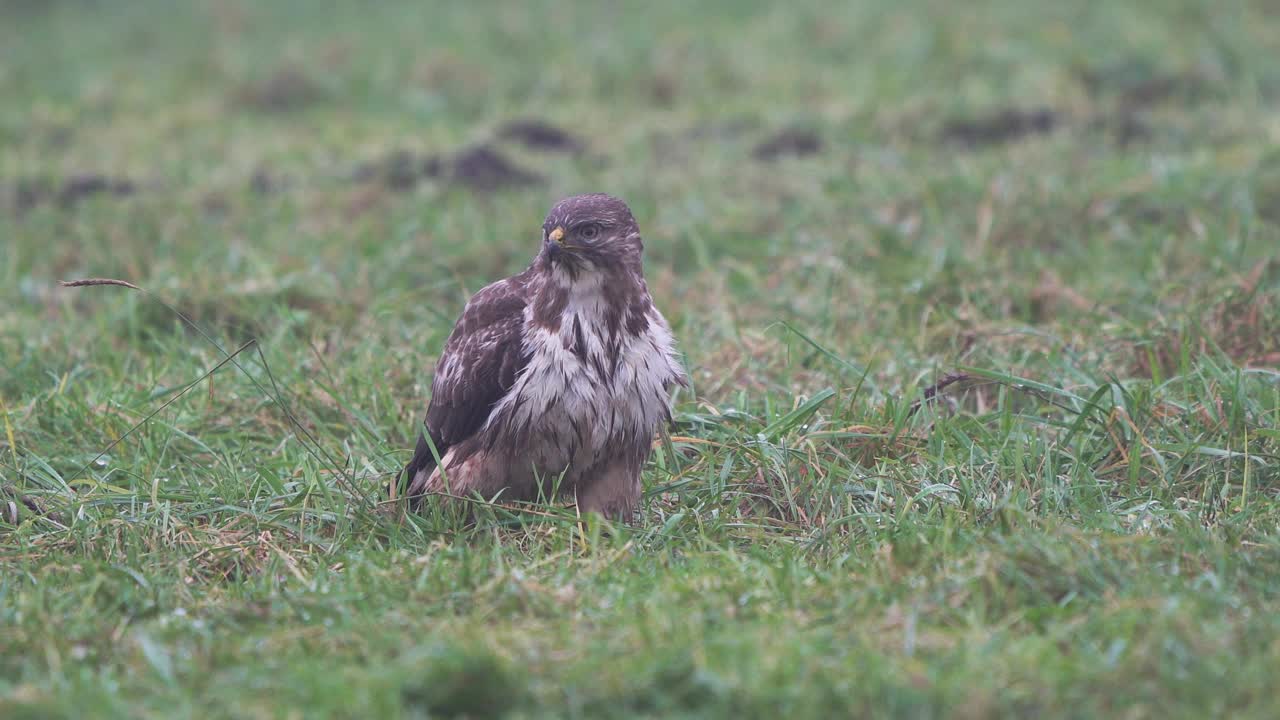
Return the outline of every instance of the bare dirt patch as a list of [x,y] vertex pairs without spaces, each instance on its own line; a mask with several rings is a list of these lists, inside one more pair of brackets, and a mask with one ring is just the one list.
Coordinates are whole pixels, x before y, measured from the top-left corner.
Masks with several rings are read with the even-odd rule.
[[944,142],[971,147],[978,147],[1004,144],[1051,132],[1062,124],[1063,119],[1058,112],[1049,107],[1029,109],[1010,108],[970,119],[958,119],[950,121],[943,126],[940,136]]
[[265,167],[258,167],[252,174],[249,181],[250,190],[256,195],[267,195],[276,193],[288,189],[289,183],[286,178],[277,174]]
[[462,151],[448,160],[445,172],[446,177],[452,181],[477,191],[494,191],[499,189],[532,185],[542,180],[540,175],[517,165],[492,147],[485,145],[478,145]]
[[365,164],[355,169],[354,178],[361,182],[375,181],[394,191],[405,192],[413,189],[422,181],[433,178],[447,183],[460,185],[477,192],[491,192],[508,188],[529,186],[543,180],[542,176],[517,164],[499,151],[488,145],[482,144],[467,148],[451,155],[426,155],[407,150],[396,150],[377,161]]
[[778,132],[757,145],[752,153],[755,158],[762,161],[772,161],[785,156],[804,157],[819,153],[823,147],[822,139],[817,133],[811,130],[799,128],[789,128]]
[[436,156],[429,156],[403,149],[397,149],[377,160],[363,164],[357,167],[353,175],[354,179],[360,182],[376,182],[394,191],[410,191],[421,181],[439,174],[440,162]]
[[29,178],[17,181],[10,189],[10,205],[18,212],[24,212],[46,204],[55,204],[64,209],[69,208],[88,198],[98,195],[107,195],[123,197],[135,194],[138,190],[138,184],[130,178],[93,173],[84,173],[70,176],[58,183],[46,178]]
[[500,138],[519,143],[528,148],[541,151],[574,154],[581,154],[586,148],[585,143],[576,136],[568,131],[544,121],[533,119],[523,119],[510,122],[497,131]]
[[269,113],[283,113],[297,111],[315,103],[324,98],[326,94],[321,85],[304,69],[295,65],[284,65],[265,77],[244,83],[234,92],[234,99],[238,105],[258,112]]

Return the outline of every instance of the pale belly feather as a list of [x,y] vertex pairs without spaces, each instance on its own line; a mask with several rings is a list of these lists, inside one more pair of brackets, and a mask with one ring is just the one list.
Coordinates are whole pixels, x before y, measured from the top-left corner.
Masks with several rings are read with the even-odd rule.
[[511,458],[513,476],[523,475],[520,464],[541,476],[563,476],[563,487],[572,488],[584,474],[599,468],[608,458],[627,457],[642,463],[659,423],[669,416],[668,386],[676,376],[670,333],[659,316],[639,335],[626,337],[620,344],[616,366],[606,349],[606,339],[599,322],[583,322],[584,352],[573,352],[573,314],[568,315],[559,332],[536,328],[525,340],[531,357],[512,392],[495,410],[489,422],[524,428],[522,456]]

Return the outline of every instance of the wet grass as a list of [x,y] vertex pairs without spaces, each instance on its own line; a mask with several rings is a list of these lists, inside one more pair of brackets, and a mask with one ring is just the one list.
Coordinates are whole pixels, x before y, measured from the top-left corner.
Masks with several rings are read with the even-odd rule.
[[[317,9],[309,3],[60,2],[0,4],[0,483],[0,717],[570,716],[1273,717],[1280,652],[1280,113],[1280,19],[1265,2],[1092,4],[1056,9],[1011,3],[655,3],[642,13],[555,0],[498,6],[397,3]],[[630,202],[645,232],[649,286],[672,322],[694,381],[646,473],[643,522],[612,528],[564,507],[473,507],[474,525],[446,508],[407,518],[381,505],[384,480],[406,460],[426,402],[434,358],[469,292],[528,263],[546,207],[563,194],[604,189]],[[139,284],[188,318],[127,287],[59,288],[76,277],[116,277]],[[951,373],[961,377],[921,403],[925,390]]]

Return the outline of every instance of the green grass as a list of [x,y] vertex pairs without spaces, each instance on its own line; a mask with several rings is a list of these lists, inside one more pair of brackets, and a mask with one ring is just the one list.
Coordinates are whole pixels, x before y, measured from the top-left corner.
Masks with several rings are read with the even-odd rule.
[[[0,3],[0,717],[206,717],[641,716],[1276,717],[1280,609],[1280,15],[1265,1],[1035,4],[1014,2],[698,3],[479,3],[15,2]],[[384,480],[406,460],[427,400],[433,360],[469,292],[528,263],[545,209],[559,196],[601,189],[627,199],[645,231],[649,285],[675,328],[694,386],[677,396],[677,425],[646,471],[643,521],[614,528],[561,508],[478,508],[474,525],[445,508],[406,518],[378,507]],[[478,192],[438,175],[396,191],[375,167],[397,149],[423,157],[485,142],[543,180],[529,186]],[[494,135],[512,118],[537,118],[571,131],[589,147],[584,155],[538,152]],[[180,398],[176,395],[226,356],[157,301],[120,287],[58,288],[56,280],[112,276],[138,283],[187,315],[226,350],[258,342]],[[1053,131],[966,145],[956,135],[989,135],[1001,111],[1051,109]],[[821,152],[761,161],[754,148],[787,127],[815,132]],[[88,173],[132,183],[133,192],[69,196]],[[969,377],[913,413],[923,389],[952,371]],[[98,459],[99,452],[174,397],[178,398]]]

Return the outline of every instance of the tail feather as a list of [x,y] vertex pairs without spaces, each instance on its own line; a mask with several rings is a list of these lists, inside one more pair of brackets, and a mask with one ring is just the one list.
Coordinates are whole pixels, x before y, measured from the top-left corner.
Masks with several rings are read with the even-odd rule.
[[[430,476],[437,464],[436,458],[424,432],[419,437],[414,454],[409,462],[396,478],[399,497],[407,497],[411,508],[416,510],[421,504],[426,478]],[[439,443],[435,443],[437,452],[443,455],[445,448]]]

